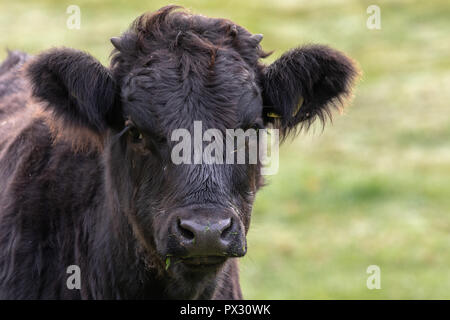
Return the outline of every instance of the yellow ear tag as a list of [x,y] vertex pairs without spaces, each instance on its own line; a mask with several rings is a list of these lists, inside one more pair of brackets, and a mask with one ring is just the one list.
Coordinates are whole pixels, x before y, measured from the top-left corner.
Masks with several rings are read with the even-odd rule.
[[[301,106],[303,105],[304,99],[303,97],[300,97],[299,101],[292,115],[294,118],[297,115],[300,110]],[[274,118],[280,118],[282,117],[278,114],[274,112],[269,112],[268,114],[267,112],[267,117]]]
[[274,118],[281,118],[281,116],[273,112],[269,112],[268,114],[267,112],[267,117]]
[[303,105],[304,99],[303,97],[300,97],[299,101],[295,110],[292,115],[294,118],[297,115],[302,105]]

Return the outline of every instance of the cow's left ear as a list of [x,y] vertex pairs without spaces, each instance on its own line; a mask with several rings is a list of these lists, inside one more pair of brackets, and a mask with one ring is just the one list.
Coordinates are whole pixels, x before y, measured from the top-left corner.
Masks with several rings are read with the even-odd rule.
[[33,58],[28,65],[26,71],[32,87],[32,95],[43,103],[44,108],[52,113],[56,119],[61,121],[63,126],[72,130],[87,129],[100,136],[106,128],[115,124],[119,102],[118,91],[108,69],[92,56],[86,53],[77,50],[66,48],[59,48],[46,51]]
[[267,123],[273,123],[275,127],[280,129],[283,135],[295,128],[307,128],[318,118],[323,121],[330,117],[332,109],[342,107],[346,97],[351,95],[352,86],[358,74],[358,70],[354,62],[343,54],[326,46],[318,45],[310,45],[291,50],[284,54],[264,70],[263,81],[263,98],[264,102],[263,117]]

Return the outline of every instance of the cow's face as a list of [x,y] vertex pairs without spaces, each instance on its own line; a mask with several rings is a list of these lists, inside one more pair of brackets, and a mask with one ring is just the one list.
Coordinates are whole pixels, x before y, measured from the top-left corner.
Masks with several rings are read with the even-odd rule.
[[[218,48],[213,56],[209,51],[189,52],[192,39],[186,34],[183,39],[185,47],[179,38],[178,48],[174,51],[167,49],[153,52],[144,64],[135,63],[121,80],[121,94],[123,114],[129,130],[122,138],[124,148],[117,153],[126,154],[132,185],[136,187],[133,202],[140,225],[153,225],[154,241],[159,253],[175,262],[178,256],[186,259],[178,268],[185,265],[200,269],[210,262],[210,267],[218,267],[226,257],[240,257],[246,253],[245,235],[250,223],[250,214],[254,196],[261,183],[259,164],[252,163],[207,163],[205,151],[209,143],[202,140],[207,129],[215,129],[222,134],[223,157],[225,161],[226,129],[258,129],[264,127],[262,98],[256,70],[247,64],[236,50]],[[174,157],[183,152],[186,160],[178,164]],[[176,147],[186,143],[189,148],[176,152]],[[176,132],[187,133],[181,139]],[[202,159],[196,159],[194,148]],[[196,264],[201,262],[202,266],[197,268]]]
[[[217,129],[225,140],[227,129],[259,130],[269,126],[280,130],[282,137],[296,128],[307,127],[317,118],[324,119],[349,93],[356,71],[351,61],[339,52],[323,46],[309,46],[289,51],[268,67],[257,61],[265,55],[259,44],[261,36],[252,34],[226,20],[196,16],[166,8],[155,13],[141,16],[122,37],[112,39],[115,49],[110,70],[105,68],[89,55],[69,49],[54,50],[41,54],[29,67],[28,72],[32,82],[35,96],[47,102],[47,106],[67,126],[91,132],[104,151],[108,166],[107,182],[111,185],[140,245],[156,253],[162,265],[167,264],[167,272],[193,279],[217,272],[227,258],[244,256],[247,249],[245,236],[249,228],[251,211],[255,194],[262,183],[260,163],[205,163],[204,153],[200,153],[200,163],[196,160],[194,148],[208,145],[207,141],[191,141],[186,162],[178,163],[173,159],[174,149],[180,141],[175,133],[181,129],[195,140],[196,124],[200,126],[200,137],[209,129]],[[231,151],[224,148],[224,156]]]

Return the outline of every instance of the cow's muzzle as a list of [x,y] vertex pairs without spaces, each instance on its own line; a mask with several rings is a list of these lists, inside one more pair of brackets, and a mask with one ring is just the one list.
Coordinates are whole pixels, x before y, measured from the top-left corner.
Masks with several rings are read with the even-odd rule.
[[218,208],[216,207],[192,206],[175,209],[169,216],[168,231],[166,252],[168,256],[174,256],[179,258],[188,265],[213,265],[224,261],[228,257],[240,257],[245,255],[246,251],[246,240],[243,225],[236,213],[231,209]]

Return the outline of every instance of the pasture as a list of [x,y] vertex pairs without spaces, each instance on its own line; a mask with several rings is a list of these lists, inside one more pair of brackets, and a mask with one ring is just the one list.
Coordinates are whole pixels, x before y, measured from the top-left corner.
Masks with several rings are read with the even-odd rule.
[[[318,1],[285,0],[211,1],[171,1],[204,15],[229,18],[254,33],[264,33],[263,48],[274,53],[266,59],[268,64],[288,48],[307,43],[322,43],[344,51],[359,63],[363,75],[356,88],[354,100],[342,116],[336,115],[332,125],[328,123],[323,131],[320,125],[284,144],[281,149],[279,173],[267,178],[267,186],[258,193],[249,234],[249,252],[241,262],[241,281],[245,299],[450,299],[450,117],[448,102],[450,98],[450,3],[444,0],[424,1],[376,1],[381,10],[381,30],[368,30],[366,9],[374,1],[340,0]],[[105,64],[112,49],[109,39],[125,30],[134,18],[148,10],[154,11],[169,2],[160,1],[119,0],[115,1],[57,0],[0,2],[0,59],[6,58],[5,47],[33,53],[60,45],[88,51]],[[378,265],[381,270],[381,290],[369,290],[366,286],[368,265]],[[81,29],[68,30],[66,8],[73,3],[81,8]]]

